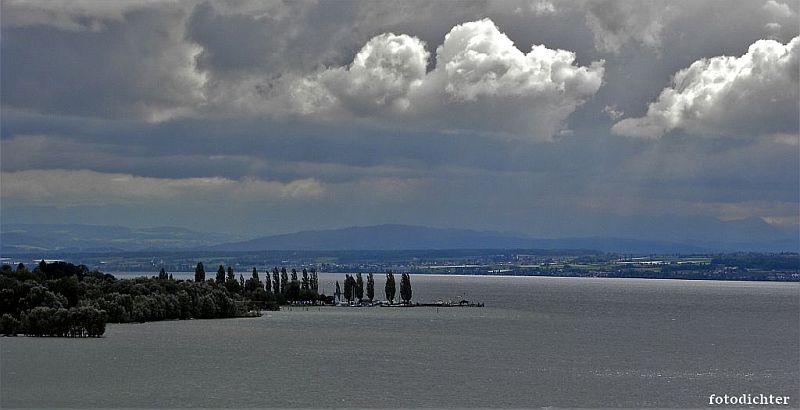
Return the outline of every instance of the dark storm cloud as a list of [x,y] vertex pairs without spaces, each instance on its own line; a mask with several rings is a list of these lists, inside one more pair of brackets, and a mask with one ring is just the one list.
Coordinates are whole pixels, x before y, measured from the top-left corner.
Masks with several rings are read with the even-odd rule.
[[194,70],[192,63],[196,50],[194,46],[184,42],[181,25],[185,12],[168,8],[132,10],[125,12],[121,21],[108,20],[102,30],[64,30],[54,26],[42,25],[6,27],[5,18],[0,52],[3,56],[2,71],[2,102],[4,106],[27,109],[45,113],[74,115],[84,117],[155,119],[169,118],[187,108],[202,103],[202,75]]
[[187,38],[200,45],[203,50],[198,57],[199,67],[223,76],[232,73],[279,73],[286,70],[309,72],[323,65],[345,65],[364,43],[374,36],[387,32],[412,33],[425,41],[439,42],[452,26],[484,15],[486,7],[484,1],[442,2],[416,1],[325,2],[313,3],[309,2],[239,3],[206,1],[195,7],[188,20]]

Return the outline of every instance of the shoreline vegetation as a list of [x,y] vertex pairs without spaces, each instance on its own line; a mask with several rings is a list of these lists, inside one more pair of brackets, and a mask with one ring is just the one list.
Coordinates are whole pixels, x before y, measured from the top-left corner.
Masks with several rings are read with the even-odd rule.
[[59,261],[47,263],[43,260],[31,271],[22,262],[14,268],[4,264],[0,270],[0,334],[5,336],[100,337],[105,333],[106,323],[140,323],[153,321],[220,318],[259,317],[261,310],[279,310],[281,306],[375,306],[396,307],[441,306],[483,307],[464,300],[458,302],[412,303],[411,277],[407,272],[400,275],[399,301],[395,299],[397,289],[393,271],[386,272],[385,301],[376,301],[373,273],[368,273],[365,281],[361,273],[345,276],[343,290],[338,280],[333,296],[319,293],[318,273],[315,268],[298,270],[275,267],[264,273],[263,282],[258,270],[254,267],[248,280],[241,274],[237,275],[232,267],[219,266],[214,277],[207,278],[204,263],[197,263],[194,280],[175,279],[162,268],[157,276],[122,279],[95,270],[91,271],[85,266]]

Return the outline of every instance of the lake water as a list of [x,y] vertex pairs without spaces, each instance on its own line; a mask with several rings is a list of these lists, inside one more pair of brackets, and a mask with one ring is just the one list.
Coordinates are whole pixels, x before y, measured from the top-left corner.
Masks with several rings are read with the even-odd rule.
[[[0,407],[573,407],[706,407],[709,395],[773,394],[791,397],[792,408],[800,404],[800,285],[787,283],[683,281],[624,279],[444,276],[413,275],[414,300],[454,299],[463,293],[472,301],[487,303],[485,308],[296,308],[249,319],[200,320],[111,325],[102,339],[0,338]],[[321,274],[321,286],[332,288],[333,275]],[[383,294],[383,276],[376,276],[376,293]]]

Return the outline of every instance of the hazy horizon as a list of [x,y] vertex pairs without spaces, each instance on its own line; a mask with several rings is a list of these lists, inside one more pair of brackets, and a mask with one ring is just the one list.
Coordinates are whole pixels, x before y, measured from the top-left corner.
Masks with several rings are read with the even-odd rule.
[[[599,251],[644,254],[688,254],[726,252],[798,252],[800,241],[790,233],[777,230],[759,219],[708,225],[708,221],[694,220],[694,226],[678,224],[668,231],[652,232],[642,228],[639,232],[622,232],[614,229],[604,230],[603,234],[551,238],[534,236],[512,231],[486,231],[393,224],[343,227],[338,229],[308,230],[271,235],[239,235],[171,227],[132,228],[116,225],[45,224],[0,224],[0,250],[4,255],[25,254],[41,252],[50,255],[66,252],[114,252],[161,251],[165,252],[206,251],[312,250],[323,251],[386,250],[530,249],[569,250],[581,249]],[[645,229],[651,221],[643,221]]]

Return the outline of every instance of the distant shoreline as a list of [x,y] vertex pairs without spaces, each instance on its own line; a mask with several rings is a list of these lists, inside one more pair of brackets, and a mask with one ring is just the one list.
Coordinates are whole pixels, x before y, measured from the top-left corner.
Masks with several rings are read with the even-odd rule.
[[[449,276],[489,278],[493,277],[512,278],[519,277],[552,278],[585,278],[608,279],[632,279],[655,280],[699,281],[716,282],[764,282],[787,283],[796,283],[800,282],[800,275],[794,274],[798,277],[787,279],[754,279],[720,278],[719,279],[709,278],[652,277],[620,276],[584,275],[524,275],[502,274],[485,274],[451,273],[414,272],[414,275],[427,276]],[[136,271],[109,271],[108,273],[120,278],[124,278],[147,277],[152,276],[152,272]],[[188,272],[172,272],[176,279],[190,279],[195,273],[186,271]],[[320,274],[329,275],[354,274],[357,272],[319,272]]]
[[[149,276],[163,268],[170,272],[192,272],[198,260],[204,260],[215,265],[232,266],[237,272],[254,268],[289,265],[313,268],[320,272],[339,274],[366,272],[404,271],[416,275],[437,275],[568,277],[593,277],[690,280],[800,282],[800,255],[796,253],[719,253],[680,255],[676,254],[656,254],[637,256],[608,253],[588,253],[569,251],[544,251],[520,249],[478,250],[461,250],[378,251],[350,251],[328,252],[306,251],[282,252],[159,252],[89,254],[64,252],[60,253],[43,252],[3,257],[3,263],[14,265],[20,262],[30,265],[43,260],[63,260],[105,272],[138,273]],[[192,274],[182,277],[192,279]]]

